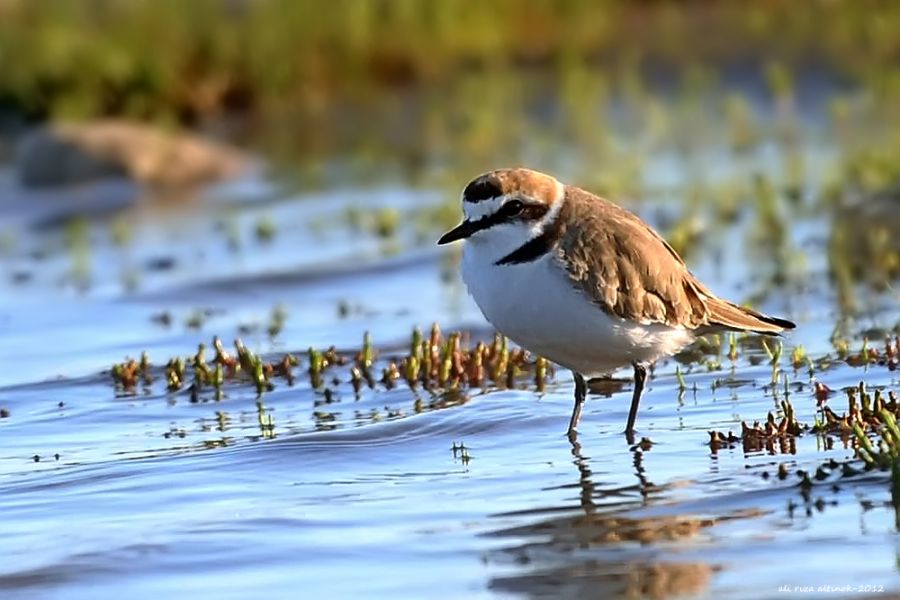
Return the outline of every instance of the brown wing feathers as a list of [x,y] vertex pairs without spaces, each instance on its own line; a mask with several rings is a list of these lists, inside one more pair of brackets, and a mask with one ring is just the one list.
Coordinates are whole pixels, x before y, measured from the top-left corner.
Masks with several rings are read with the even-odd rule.
[[709,325],[731,330],[746,331],[763,334],[777,334],[786,329],[794,329],[796,325],[790,321],[762,314],[752,309],[742,307],[728,301],[717,298],[713,298],[708,304],[710,310]]
[[558,251],[566,260],[568,274],[575,284],[608,313],[643,323],[661,323],[693,329],[725,329],[772,334],[795,327],[790,321],[767,316],[716,297],[692,275],[674,249],[639,218],[622,208],[578,188],[569,186],[560,223],[578,222],[583,225],[575,230],[561,227]]

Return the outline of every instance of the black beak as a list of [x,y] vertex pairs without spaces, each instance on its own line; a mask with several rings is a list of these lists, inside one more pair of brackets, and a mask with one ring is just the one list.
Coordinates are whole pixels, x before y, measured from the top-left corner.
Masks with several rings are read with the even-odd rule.
[[456,227],[444,234],[437,242],[438,245],[442,245],[467,238],[482,228],[469,220],[465,220]]

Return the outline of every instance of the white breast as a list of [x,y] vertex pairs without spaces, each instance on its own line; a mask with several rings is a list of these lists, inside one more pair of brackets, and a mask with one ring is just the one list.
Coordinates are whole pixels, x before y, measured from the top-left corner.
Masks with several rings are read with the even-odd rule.
[[651,362],[662,356],[675,353],[695,338],[689,331],[660,324],[643,325],[608,315],[572,285],[552,252],[533,262],[499,267],[493,263],[494,253],[482,245],[468,241],[463,253],[462,275],[470,293],[487,320],[506,336],[527,349],[586,376],[606,375],[633,362]]

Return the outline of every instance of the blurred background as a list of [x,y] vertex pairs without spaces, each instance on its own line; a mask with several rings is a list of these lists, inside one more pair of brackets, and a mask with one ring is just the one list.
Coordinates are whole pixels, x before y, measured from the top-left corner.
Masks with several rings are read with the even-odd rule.
[[[752,262],[763,282],[750,288],[747,301],[767,293],[766,281],[781,284],[809,275],[808,249],[795,244],[792,222],[815,215],[829,260],[825,275],[839,288],[841,311],[861,308],[852,283],[884,288],[898,271],[896,236],[900,134],[899,8],[890,2],[618,2],[494,0],[475,4],[408,0],[328,3],[258,0],[32,2],[3,0],[0,6],[0,151],[9,171],[0,202],[9,223],[61,223],[70,236],[86,229],[79,217],[105,212],[114,242],[128,242],[161,210],[149,206],[168,198],[165,211],[180,211],[200,229],[217,220],[224,235],[239,236],[244,209],[213,202],[198,210],[195,199],[204,184],[230,182],[231,196],[261,195],[281,205],[255,214],[255,232],[268,239],[297,227],[328,232],[350,226],[382,238],[388,251],[428,242],[456,219],[459,188],[476,174],[500,166],[527,164],[638,209],[686,254],[743,215],[755,222],[747,249],[770,259]],[[77,283],[86,290],[116,271],[126,289],[142,287],[141,267],[116,264],[120,251],[103,258],[103,275],[86,259]],[[336,218],[314,216],[302,199],[306,193],[336,190],[361,194]],[[1,231],[7,256],[27,248],[30,230],[13,224]],[[106,180],[86,199],[73,185]],[[214,270],[229,271],[235,256],[211,259]],[[41,277],[25,266],[12,273],[14,281]],[[110,188],[115,176],[135,184],[133,189]],[[198,274],[187,259],[176,262],[193,280]],[[823,214],[843,211],[848,219],[822,220]],[[271,251],[303,250],[301,241]],[[252,260],[271,261],[262,250]]]
[[[805,270],[804,249],[791,245],[794,218],[846,210],[874,192],[889,197],[826,224],[828,275],[839,286],[842,310],[859,307],[850,288],[858,280],[882,288],[898,272],[896,218],[900,106],[897,28],[900,10],[890,2],[611,2],[494,0],[475,4],[408,0],[328,3],[258,0],[32,2],[3,0],[0,6],[0,150],[9,173],[0,202],[7,222],[36,221],[68,221],[69,234],[85,229],[75,218],[107,211],[114,238],[122,242],[146,226],[154,199],[180,197],[165,209],[189,211],[198,228],[219,218],[226,233],[245,211],[213,203],[199,211],[186,208],[200,185],[245,177],[237,195],[260,192],[297,205],[285,215],[274,209],[258,214],[257,232],[277,237],[279,230],[305,226],[328,231],[350,225],[386,239],[392,249],[430,239],[456,218],[459,189],[474,175],[499,166],[527,164],[654,215],[642,202],[659,207],[657,224],[684,253],[747,212],[760,233],[747,249],[778,258],[761,265],[762,277],[782,282]],[[363,192],[339,218],[315,220],[299,197],[308,192],[339,189]],[[122,175],[137,186],[135,192],[100,186],[99,198],[62,201],[57,194],[76,195],[71,185]],[[29,230],[12,224],[2,231],[6,256],[28,247]],[[118,271],[127,288],[141,287],[141,269],[126,269],[108,255],[103,271]],[[101,283],[103,274],[80,274],[82,287]],[[400,187],[404,201],[373,200]],[[40,276],[26,267],[11,274],[16,281]],[[15,199],[18,194],[34,198],[54,187],[51,201]],[[234,257],[224,257],[212,268],[228,271]]]
[[[0,554],[17,557],[0,574],[0,588],[18,597],[77,597],[79,590],[117,591],[140,578],[145,593],[192,590],[197,572],[220,596],[302,582],[355,597],[376,588],[383,596],[555,595],[562,580],[580,597],[688,594],[747,597],[797,578],[794,561],[821,577],[845,570],[874,583],[896,580],[896,526],[883,481],[853,497],[820,504],[792,489],[749,500],[740,494],[761,484],[755,474],[783,459],[775,452],[706,451],[707,429],[731,429],[779,408],[782,388],[806,423],[818,419],[811,385],[895,387],[895,371],[869,365],[867,352],[900,330],[900,3],[886,0],[626,1],[520,0],[0,0],[0,487],[5,528]],[[350,393],[344,371],[323,389],[305,383],[312,351],[333,346],[352,358],[368,332],[382,357],[407,349],[413,327],[461,328],[475,341],[493,335],[457,277],[458,247],[437,248],[434,240],[460,220],[459,193],[474,175],[516,164],[544,171],[631,208],[663,234],[716,293],[798,322],[782,354],[741,339],[741,356],[721,338],[658,366],[639,424],[661,447],[626,448],[617,435],[624,415],[613,400],[589,402],[584,450],[559,436],[571,403],[570,375],[561,369],[546,389],[422,390],[377,385]],[[254,353],[299,356],[297,387],[280,382],[261,397],[247,381],[231,382],[223,400],[167,387],[161,364],[190,354],[213,337],[241,338]],[[783,457],[787,467],[855,456],[846,444],[809,435]],[[155,383],[125,391],[109,378],[110,365],[145,352],[157,367]],[[710,497],[715,502],[672,509],[687,520],[628,512],[657,502]],[[676,541],[698,535],[709,545],[686,555]],[[379,578],[416,561],[401,584]],[[794,521],[794,504],[806,506],[809,522]],[[847,561],[848,550],[865,548],[866,561]],[[289,561],[300,555],[310,574]]]

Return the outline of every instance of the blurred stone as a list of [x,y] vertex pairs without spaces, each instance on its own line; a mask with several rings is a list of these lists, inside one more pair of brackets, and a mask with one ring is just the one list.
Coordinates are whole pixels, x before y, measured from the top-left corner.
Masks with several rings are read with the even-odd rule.
[[15,161],[21,183],[27,186],[58,186],[104,178],[126,176],[141,184],[158,187],[185,187],[220,181],[237,176],[248,166],[249,160],[238,150],[185,133],[171,133],[143,124],[118,120],[103,120],[86,123],[50,125],[27,135],[18,146]]

